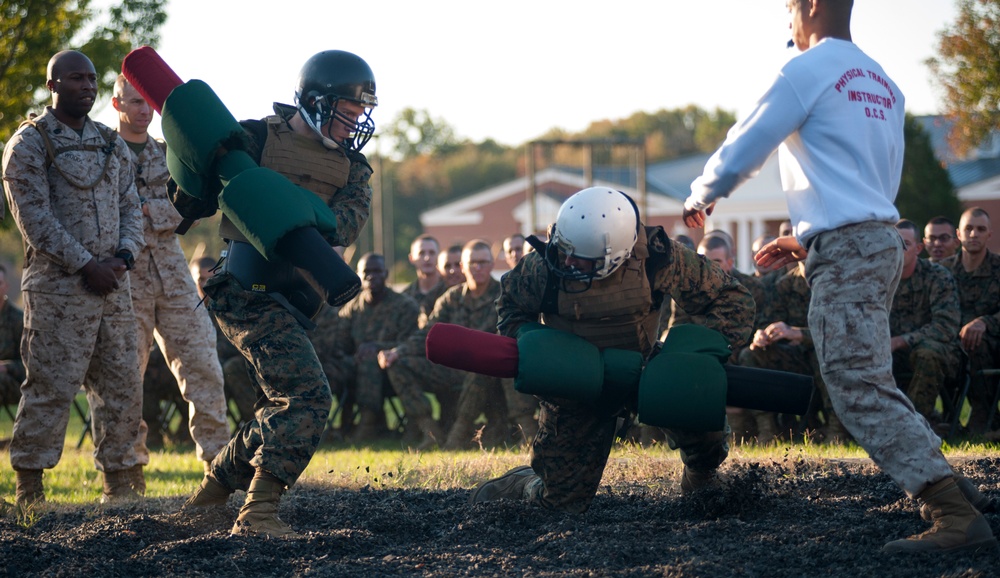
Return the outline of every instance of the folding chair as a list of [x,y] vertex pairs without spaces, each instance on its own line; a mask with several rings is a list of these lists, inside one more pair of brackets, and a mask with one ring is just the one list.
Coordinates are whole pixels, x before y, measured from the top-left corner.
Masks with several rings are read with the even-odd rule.
[[943,415],[949,425],[948,438],[954,437],[960,425],[960,419],[963,407],[972,383],[972,375],[969,357],[962,351],[958,374],[953,380],[947,380],[940,385],[938,393],[942,401]]
[[77,450],[81,448],[88,435],[93,439],[91,430],[92,418],[89,405],[84,409],[79,399],[80,394],[86,395],[86,391],[82,387],[72,401],[72,406],[80,417],[83,423],[83,428],[79,439],[76,445]]

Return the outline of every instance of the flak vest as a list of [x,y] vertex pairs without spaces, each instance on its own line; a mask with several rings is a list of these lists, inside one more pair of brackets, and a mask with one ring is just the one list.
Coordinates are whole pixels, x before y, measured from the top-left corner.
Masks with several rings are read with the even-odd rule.
[[[286,120],[279,116],[273,115],[265,119],[267,126],[267,136],[261,155],[259,166],[273,170],[288,178],[291,182],[312,192],[321,198],[327,205],[337,192],[347,184],[351,163],[350,159],[340,151],[332,151],[324,146],[319,141],[298,134],[288,127]],[[237,241],[248,242],[246,238],[224,213],[220,225],[220,235],[224,238]]]
[[[256,250],[228,217],[223,214],[219,231],[222,237],[231,241],[222,265],[223,271],[233,276],[246,290],[268,294],[284,307],[308,330],[316,326],[311,320],[317,315],[324,303],[319,291],[291,263],[281,260],[269,261]],[[294,133],[280,116],[266,117],[267,134],[259,165],[277,172],[296,184],[316,194],[327,204],[337,192],[347,184],[351,162],[343,152],[329,150],[316,140]]]
[[660,310],[655,309],[649,277],[646,270],[646,261],[649,255],[646,235],[639,235],[631,256],[607,278],[594,281],[588,290],[578,293],[570,293],[560,290],[558,294],[558,314],[543,313],[543,321],[546,326],[573,333],[585,339],[599,348],[615,348],[641,352],[645,356],[651,352],[656,341]]

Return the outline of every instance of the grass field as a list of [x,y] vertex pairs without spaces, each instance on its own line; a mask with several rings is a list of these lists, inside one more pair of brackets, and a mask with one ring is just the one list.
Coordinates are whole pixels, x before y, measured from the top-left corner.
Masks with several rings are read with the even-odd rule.
[[[482,451],[450,452],[414,452],[401,449],[399,443],[387,440],[369,447],[354,447],[343,444],[321,447],[298,483],[338,489],[358,489],[368,487],[382,489],[448,490],[470,488],[480,481],[528,461],[527,451],[519,448]],[[63,456],[58,466],[44,474],[47,498],[51,504],[80,505],[92,504],[100,497],[102,481],[92,462],[93,445],[89,437],[77,448],[82,433],[82,421],[74,410],[67,432]],[[189,495],[197,486],[202,476],[202,467],[191,447],[177,447],[152,452],[146,472],[148,498],[175,498]],[[680,466],[678,454],[663,445],[645,448],[630,444],[621,444],[614,448],[605,476],[606,483],[645,481],[653,485],[660,479],[671,479]],[[775,461],[805,459],[867,459],[866,453],[854,444],[846,446],[808,443],[766,446],[738,445],[732,448],[729,461]],[[960,460],[978,457],[1000,457],[1000,444],[964,443],[958,446],[944,445],[945,453],[952,459]],[[12,502],[14,492],[14,476],[5,450],[0,459],[0,496]],[[12,425],[9,416],[0,413],[0,438],[9,438]]]

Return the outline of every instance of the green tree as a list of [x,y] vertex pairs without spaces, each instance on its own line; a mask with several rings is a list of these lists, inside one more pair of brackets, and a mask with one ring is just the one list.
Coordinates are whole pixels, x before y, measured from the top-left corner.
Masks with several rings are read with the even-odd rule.
[[938,56],[925,61],[944,89],[944,112],[956,121],[950,139],[953,148],[961,154],[979,145],[991,132],[1000,128],[1000,0],[957,0],[958,18],[952,26],[939,33]]
[[103,11],[91,8],[91,0],[0,0],[0,87],[0,145],[8,139],[30,110],[42,108],[50,98],[44,86],[46,66],[51,56],[61,50],[73,48],[82,51],[92,60],[99,75],[101,88],[110,93],[110,86],[121,67],[121,61],[130,50],[141,45],[155,45],[158,41],[158,30],[167,19],[164,7],[166,0],[122,0]]
[[963,210],[947,171],[935,157],[929,136],[912,116],[907,113],[904,128],[905,152],[900,187],[895,204],[902,217],[912,220],[921,228],[927,221],[936,216],[943,215],[956,221]]
[[448,153],[460,144],[455,135],[453,128],[442,120],[433,118],[428,111],[404,108],[390,124],[386,131],[389,136],[395,140],[395,151],[401,158],[407,158],[425,154],[433,154]]

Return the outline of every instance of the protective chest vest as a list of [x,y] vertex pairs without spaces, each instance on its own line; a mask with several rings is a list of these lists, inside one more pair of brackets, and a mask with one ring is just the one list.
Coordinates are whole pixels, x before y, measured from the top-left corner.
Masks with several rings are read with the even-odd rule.
[[[261,153],[260,166],[273,170],[288,178],[291,182],[317,194],[327,205],[337,192],[347,184],[351,163],[350,159],[340,151],[332,151],[323,146],[319,141],[299,135],[290,129],[282,117],[275,115],[266,118],[267,128],[267,137]],[[228,239],[246,242],[246,238],[224,214],[220,227],[220,235]]]
[[607,278],[595,281],[588,290],[578,293],[558,292],[558,315],[543,314],[543,321],[547,326],[576,334],[601,349],[608,347],[642,352],[644,356],[650,353],[656,340],[659,320],[659,310],[653,308],[653,298],[645,261],[648,256],[645,236],[640,235],[632,256]]

